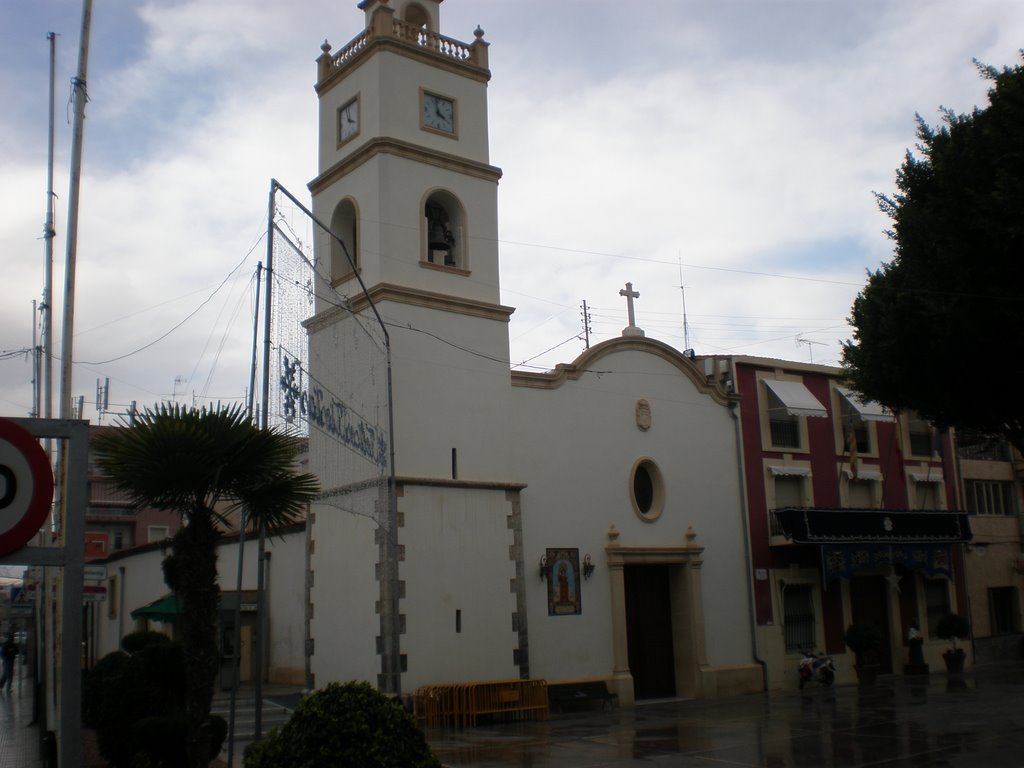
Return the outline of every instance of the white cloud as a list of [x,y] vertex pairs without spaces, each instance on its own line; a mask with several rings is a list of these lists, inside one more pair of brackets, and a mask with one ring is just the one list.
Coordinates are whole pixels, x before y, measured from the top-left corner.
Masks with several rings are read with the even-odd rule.
[[[735,352],[832,362],[857,284],[890,253],[871,191],[889,191],[904,150],[914,143],[914,111],[935,122],[939,104],[964,112],[983,102],[987,84],[973,71],[972,56],[998,66],[1016,63],[1024,26],[1024,7],[1012,0],[834,3],[653,0],[644,4],[597,0],[448,0],[441,8],[443,33],[467,41],[480,23],[491,46],[491,160],[505,171],[499,189],[503,300],[517,307],[510,329],[513,362],[527,360],[582,332],[578,303],[585,298],[593,309],[595,341],[617,334],[625,324],[625,306],[617,292],[628,279],[641,291],[637,320],[653,335],[682,346],[679,262],[682,261],[692,342],[700,352]],[[86,138],[76,324],[79,360],[104,361],[152,342],[193,312],[244,258],[246,264],[195,318],[147,351],[113,364],[79,367],[74,392],[91,395],[95,378],[111,376],[114,400],[150,402],[165,395],[242,396],[247,385],[252,303],[246,293],[255,262],[265,257],[262,235],[271,176],[305,200],[305,184],[316,174],[315,60],[326,37],[337,50],[361,29],[364,17],[354,4],[320,0],[300,3],[120,0],[95,7]],[[63,12],[59,114],[74,65],[80,5],[69,0],[41,15],[30,5],[10,35],[38,26],[39,46],[31,65],[3,58],[31,50],[0,33],[0,71],[26,73],[2,82],[17,110],[0,115],[0,135],[19,149],[0,158],[0,244],[5,272],[0,350],[31,345],[30,308],[42,285],[45,102],[34,93],[46,85],[45,32]],[[0,413],[23,414],[30,405],[28,365],[0,360]],[[58,230],[56,286],[61,284],[69,126],[58,120]],[[533,360],[544,367],[572,358],[583,345],[575,340]],[[758,276],[750,272],[816,278],[822,282]],[[797,336],[829,345],[798,345]]]

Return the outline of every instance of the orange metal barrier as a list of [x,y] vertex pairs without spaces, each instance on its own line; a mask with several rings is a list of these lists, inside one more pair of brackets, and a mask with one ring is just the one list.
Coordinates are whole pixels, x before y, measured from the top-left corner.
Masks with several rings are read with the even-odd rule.
[[547,719],[549,712],[546,680],[510,680],[471,683],[420,686],[414,697],[414,714],[428,727],[474,727],[482,715],[506,721]]

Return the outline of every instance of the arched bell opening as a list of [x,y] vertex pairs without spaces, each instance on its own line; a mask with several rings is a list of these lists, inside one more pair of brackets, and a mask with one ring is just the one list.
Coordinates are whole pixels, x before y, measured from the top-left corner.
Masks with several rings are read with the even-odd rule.
[[465,233],[465,213],[459,201],[451,194],[445,191],[436,191],[427,198],[424,207],[423,216],[426,245],[424,259],[428,263],[457,268],[466,268]]
[[424,28],[430,31],[437,31],[431,28],[432,19],[430,15],[424,7],[418,3],[413,2],[406,5],[402,10],[402,19],[407,23],[418,28]]
[[331,255],[331,281],[335,283],[352,277],[359,266],[358,255],[358,213],[353,200],[347,198],[339,203],[332,214],[330,251]]

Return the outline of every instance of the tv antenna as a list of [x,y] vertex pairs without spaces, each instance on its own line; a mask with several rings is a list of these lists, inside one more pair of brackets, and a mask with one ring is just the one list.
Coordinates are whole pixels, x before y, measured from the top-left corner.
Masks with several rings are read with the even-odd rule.
[[813,365],[813,356],[812,345],[828,346],[823,342],[819,342],[803,338],[803,337],[798,335],[796,338],[796,344],[804,344],[808,345],[809,361]]

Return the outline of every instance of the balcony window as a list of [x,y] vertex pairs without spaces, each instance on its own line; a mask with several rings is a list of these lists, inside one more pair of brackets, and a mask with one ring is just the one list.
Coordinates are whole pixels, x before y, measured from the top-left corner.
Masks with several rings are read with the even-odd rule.
[[828,417],[828,412],[802,382],[794,380],[763,379],[766,389],[768,422],[772,448],[792,448],[797,449],[801,448],[802,417]]
[[876,483],[872,480],[850,478],[847,488],[847,506],[854,509],[872,509],[876,507],[875,498],[875,491]]
[[1017,514],[1018,507],[1016,501],[1015,484],[1011,481],[994,481],[966,480],[965,485],[965,491],[968,513],[976,515],[997,515],[1012,516]]
[[917,480],[914,482],[915,490],[915,504],[914,508],[918,510],[940,510],[944,508],[941,497],[941,482],[937,481],[927,481]]
[[933,430],[930,424],[926,421],[915,417],[911,417],[908,422],[908,428],[910,447],[910,454],[918,456],[926,456],[930,457],[934,454],[933,447]]

